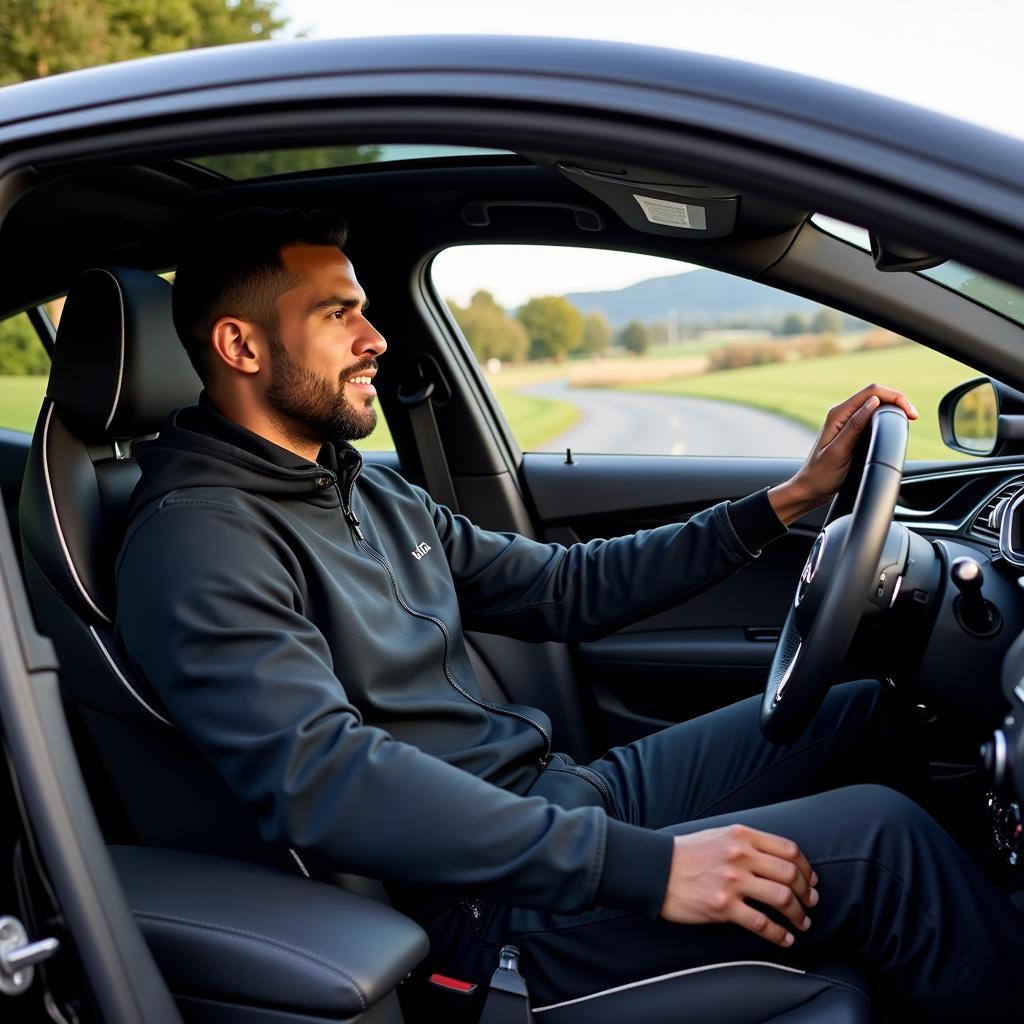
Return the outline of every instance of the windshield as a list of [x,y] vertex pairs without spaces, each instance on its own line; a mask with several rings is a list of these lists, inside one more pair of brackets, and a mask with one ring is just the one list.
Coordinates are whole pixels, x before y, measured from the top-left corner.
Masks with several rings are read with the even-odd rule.
[[[990,276],[983,274],[954,261],[948,261],[937,267],[915,272],[955,292],[971,301],[1024,326],[1024,291]],[[820,214],[814,214],[811,222],[821,230],[870,253],[870,243],[867,230]]]

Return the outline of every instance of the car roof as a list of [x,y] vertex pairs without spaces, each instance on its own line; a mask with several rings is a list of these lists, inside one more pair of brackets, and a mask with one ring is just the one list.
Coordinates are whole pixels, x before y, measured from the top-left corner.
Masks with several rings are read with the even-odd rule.
[[[913,243],[933,240],[968,261],[972,241],[980,269],[1008,268],[1024,277],[1024,143],[962,122],[846,87],[732,60],[624,44],[519,37],[420,37],[243,44],[132,61],[16,85],[0,91],[0,153],[9,155],[8,168],[31,160],[22,197],[6,217],[0,240],[20,258],[9,263],[0,282],[0,314],[65,290],[78,271],[99,262],[161,269],[173,266],[182,229],[193,218],[242,204],[340,206],[354,215],[353,246],[376,230],[400,233],[428,249],[472,240],[595,243],[598,239],[554,222],[541,205],[602,207],[561,173],[560,165],[607,166],[616,158],[640,175],[648,165],[656,181],[697,168],[721,165],[733,176],[702,180],[731,187],[740,210],[732,237],[691,243],[645,236],[607,215],[599,244],[674,256],[752,277],[795,263],[789,245],[812,210],[876,219]],[[514,150],[520,155],[337,169],[278,180],[233,182],[180,158],[209,153],[220,139],[223,151],[267,146],[415,141],[490,145]],[[531,209],[495,220],[486,234],[467,223],[466,204],[490,197],[532,200]],[[598,120],[607,122],[604,161],[576,143]],[[834,207],[814,203],[815,176],[830,173]],[[685,152],[668,160],[644,133]],[[825,279],[803,291],[828,301]],[[1001,259],[986,247],[994,230],[1000,232]],[[801,281],[781,275],[778,283],[801,291]],[[396,137],[386,135],[385,124],[400,125]]]
[[[637,85],[756,110],[768,111],[809,124],[841,126],[845,132],[903,148],[930,151],[934,159],[976,167],[984,160],[992,176],[1017,181],[1011,171],[1024,152],[1023,142],[953,118],[857,89],[788,72],[721,57],[625,43],[537,37],[466,36],[402,37],[256,42],[186,51],[105,65],[4,87],[0,122],[0,145],[16,126],[60,115],[175,94],[291,80],[355,78],[361,75],[421,75],[482,74],[497,81],[506,76],[541,75],[622,85]],[[982,150],[974,155],[949,150],[952,135]]]

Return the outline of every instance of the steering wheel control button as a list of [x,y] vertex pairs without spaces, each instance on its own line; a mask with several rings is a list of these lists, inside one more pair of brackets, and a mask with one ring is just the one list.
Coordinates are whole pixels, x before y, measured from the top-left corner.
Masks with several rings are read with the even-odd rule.
[[954,612],[965,631],[979,638],[985,638],[995,635],[1001,625],[1001,618],[993,605],[986,600],[982,592],[983,572],[980,564],[973,558],[963,556],[955,559],[950,566],[950,578],[960,592],[954,603]]

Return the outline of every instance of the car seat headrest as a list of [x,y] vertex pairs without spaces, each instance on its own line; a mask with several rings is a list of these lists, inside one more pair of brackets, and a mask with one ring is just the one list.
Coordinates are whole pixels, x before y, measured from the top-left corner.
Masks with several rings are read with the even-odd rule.
[[171,284],[154,274],[133,268],[94,268],[83,273],[68,294],[57,333],[47,392],[65,421],[84,441],[133,438],[157,432],[171,409],[195,403],[202,386],[174,330],[171,311]]

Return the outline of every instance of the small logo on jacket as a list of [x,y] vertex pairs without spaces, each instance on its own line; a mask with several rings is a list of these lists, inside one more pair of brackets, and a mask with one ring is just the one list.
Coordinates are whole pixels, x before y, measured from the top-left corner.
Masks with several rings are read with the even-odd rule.
[[423,558],[428,553],[431,551],[431,547],[425,542],[421,541],[411,553],[417,561]]

